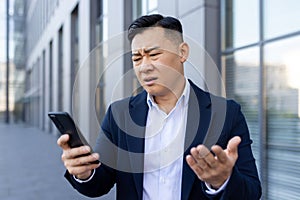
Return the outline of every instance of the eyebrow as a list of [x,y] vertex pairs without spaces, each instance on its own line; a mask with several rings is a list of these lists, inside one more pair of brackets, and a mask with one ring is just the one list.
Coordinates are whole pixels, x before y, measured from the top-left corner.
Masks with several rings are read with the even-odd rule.
[[[157,46],[154,46],[156,47],[151,47],[147,49],[144,49],[144,53],[148,53],[152,51],[153,50],[159,49],[161,47]],[[132,56],[140,56],[141,55],[139,51],[136,53],[132,53]]]

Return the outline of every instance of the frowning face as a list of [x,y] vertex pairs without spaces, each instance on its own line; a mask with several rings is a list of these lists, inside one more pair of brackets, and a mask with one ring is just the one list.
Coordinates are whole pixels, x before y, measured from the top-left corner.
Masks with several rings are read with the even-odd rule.
[[186,43],[181,43],[177,41],[171,41],[170,37],[166,36],[165,30],[159,26],[154,28],[149,28],[138,34],[133,38],[131,47],[132,49],[132,60],[136,75],[140,83],[146,91],[150,94],[154,96],[164,96],[170,93],[174,93],[178,88],[178,87],[182,87],[182,80],[184,80],[184,75],[183,64],[187,57],[188,51],[188,47]]

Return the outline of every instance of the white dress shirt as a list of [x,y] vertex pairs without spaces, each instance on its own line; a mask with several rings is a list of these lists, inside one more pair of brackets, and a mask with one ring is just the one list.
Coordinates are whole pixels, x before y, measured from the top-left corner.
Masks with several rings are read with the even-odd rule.
[[181,188],[183,164],[184,141],[187,117],[188,105],[190,86],[189,82],[186,80],[185,88],[182,95],[178,100],[175,106],[169,114],[162,111],[154,101],[152,97],[148,94],[147,101],[149,108],[146,126],[145,141],[145,147],[144,170],[145,170],[143,182],[143,200],[152,200],[156,199],[173,200],[181,199]]

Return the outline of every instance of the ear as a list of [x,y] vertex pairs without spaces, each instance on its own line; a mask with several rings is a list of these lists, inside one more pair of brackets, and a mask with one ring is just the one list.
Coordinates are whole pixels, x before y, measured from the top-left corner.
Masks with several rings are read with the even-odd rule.
[[187,43],[185,42],[184,42],[180,44],[179,49],[180,60],[183,64],[188,58],[189,54],[189,47]]

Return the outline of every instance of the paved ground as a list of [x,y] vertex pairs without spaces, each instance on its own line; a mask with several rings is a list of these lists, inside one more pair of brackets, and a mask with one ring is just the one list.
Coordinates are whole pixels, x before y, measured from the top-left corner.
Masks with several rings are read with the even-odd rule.
[[[10,125],[0,124],[0,199],[5,200],[85,200],[90,199],[83,196],[73,189],[63,177],[65,169],[60,159],[61,151],[56,145],[56,136],[43,132],[38,129],[30,127],[26,125]],[[116,199],[113,191],[112,193],[97,199],[106,200]]]

